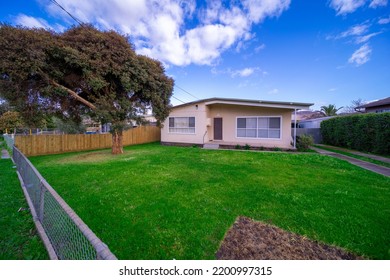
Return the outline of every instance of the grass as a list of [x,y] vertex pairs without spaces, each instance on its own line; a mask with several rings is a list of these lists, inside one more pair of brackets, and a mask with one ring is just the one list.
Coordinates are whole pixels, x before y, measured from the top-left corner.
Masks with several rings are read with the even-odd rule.
[[0,159],[0,259],[5,260],[16,260],[39,259],[49,259],[46,251],[39,237],[36,232],[35,227],[21,188],[14,168],[11,160]]
[[330,147],[322,145],[321,146],[313,145],[316,147],[325,150],[341,154],[355,158],[361,160],[379,165],[389,168],[390,168],[390,164],[386,162],[381,161],[366,157],[359,155],[354,154],[349,152],[338,149],[334,149]]
[[336,245],[372,259],[390,259],[390,179],[352,165],[344,161],[316,154],[272,153],[205,150],[197,148],[168,147],[157,144],[148,144],[125,148],[125,154],[113,157],[109,150],[37,157],[29,158],[48,181],[88,225],[110,248],[119,259],[214,259],[224,235],[237,217],[241,215],[273,224],[287,230],[330,244]]

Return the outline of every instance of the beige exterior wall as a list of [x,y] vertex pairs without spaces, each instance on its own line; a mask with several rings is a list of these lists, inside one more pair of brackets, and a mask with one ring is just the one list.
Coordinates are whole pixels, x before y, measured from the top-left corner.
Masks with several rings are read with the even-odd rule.
[[[225,141],[228,144],[238,144],[243,145],[248,144],[252,146],[274,147],[287,148],[291,148],[292,137],[291,136],[291,117],[292,109],[287,109],[260,107],[239,106],[233,105],[223,105],[219,104],[209,106],[210,108],[209,116],[212,120],[215,117],[221,117],[223,120],[223,141],[215,141],[215,143],[221,142],[222,145]],[[237,136],[236,127],[237,117],[281,117],[281,139],[241,138]],[[209,129],[210,133],[210,140],[213,140],[213,123],[211,120],[211,127]]]
[[177,108],[173,108],[172,112],[170,113],[169,117],[195,117],[195,134],[194,134],[169,133],[169,118],[165,119],[164,125],[161,131],[161,141],[164,142],[181,143],[198,144],[202,144],[209,141],[208,135],[206,134],[207,126],[207,119],[208,109],[205,105],[205,103],[200,103],[194,104]]
[[[172,109],[170,117],[195,117],[195,134],[191,134],[169,133],[169,117],[165,122],[161,132],[161,141],[175,143],[202,144],[210,142],[218,143],[228,145],[243,145],[248,144],[252,146],[274,147],[287,148],[292,148],[291,142],[293,141],[291,134],[291,119],[292,109],[273,108],[236,105],[220,104],[205,105],[205,103],[197,103]],[[281,117],[281,139],[240,138],[237,137],[236,127],[237,117],[251,117],[257,117]],[[213,139],[214,133],[213,118],[223,118],[223,141]]]
[[383,106],[369,107],[365,109],[365,113],[378,113],[378,111],[381,112],[386,112],[383,110],[385,110],[389,111],[390,109],[390,105],[381,105]]

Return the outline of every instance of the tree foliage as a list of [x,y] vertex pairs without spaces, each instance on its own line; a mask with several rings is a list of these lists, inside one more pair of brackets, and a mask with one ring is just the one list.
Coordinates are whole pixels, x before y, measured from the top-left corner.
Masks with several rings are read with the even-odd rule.
[[325,115],[326,116],[333,116],[337,115],[337,112],[344,107],[337,108],[336,105],[332,104],[327,105],[329,106],[321,106],[321,113],[322,111]]
[[86,130],[85,125],[84,125],[81,123],[77,123],[71,120],[65,120],[54,117],[53,119],[53,123],[56,129],[57,129],[64,133],[69,134],[76,134],[85,133]]
[[4,133],[6,131],[10,132],[9,133],[15,129],[24,127],[24,123],[19,113],[17,112],[11,111],[7,111],[9,112],[6,112],[0,116],[0,131],[2,131]]
[[87,114],[99,121],[112,124],[113,144],[113,153],[122,153],[121,137],[128,121],[132,120],[141,121],[141,113],[151,107],[159,125],[169,114],[171,97],[173,88],[173,80],[165,75],[165,70],[160,62],[144,56],[137,55],[127,38],[113,31],[100,31],[89,25],[74,27],[62,33],[40,29],[33,29],[0,25],[0,75],[0,90],[4,98],[21,113],[22,117],[30,127],[38,127],[46,115],[54,115],[65,120],[80,123],[83,115]]
[[350,113],[363,112],[365,111],[364,108],[358,108],[358,109],[356,108],[365,104],[361,98],[358,99],[354,100],[351,101],[351,105],[345,107],[343,111],[345,113]]
[[10,110],[9,105],[4,99],[3,101],[0,97],[0,116],[4,114],[6,112]]

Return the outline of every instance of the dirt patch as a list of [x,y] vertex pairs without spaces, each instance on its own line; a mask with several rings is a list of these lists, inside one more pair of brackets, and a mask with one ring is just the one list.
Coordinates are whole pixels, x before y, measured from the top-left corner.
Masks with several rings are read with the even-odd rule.
[[255,221],[245,217],[239,217],[228,231],[222,244],[216,255],[217,259],[224,260],[347,260],[364,259],[335,246],[331,246],[307,239],[306,237],[285,231],[275,226]]
[[66,163],[64,164],[71,163],[103,163],[111,160],[115,160],[122,159],[126,157],[132,153],[128,151],[126,151],[122,154],[118,155],[113,155],[110,150],[100,150],[102,151],[98,151],[86,152],[74,155],[69,156],[58,160],[58,163]]

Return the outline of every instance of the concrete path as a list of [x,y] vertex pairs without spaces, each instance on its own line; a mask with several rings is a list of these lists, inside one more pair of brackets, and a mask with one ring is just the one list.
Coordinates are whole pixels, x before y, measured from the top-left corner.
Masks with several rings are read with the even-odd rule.
[[314,147],[310,148],[321,154],[322,154],[345,160],[353,164],[368,170],[381,174],[385,176],[390,177],[390,168],[389,168],[364,161],[351,157],[333,152]]
[[7,150],[6,149],[2,149],[1,154],[1,159],[9,159],[10,157],[10,156]]
[[7,150],[3,148],[2,147],[4,142],[2,141],[0,141],[1,158],[2,159],[9,159],[10,157],[10,156]]
[[343,151],[348,153],[357,155],[369,158],[380,161],[388,163],[390,163],[390,158],[388,158],[371,154],[364,153],[357,151],[355,151],[339,147],[332,146],[319,144],[315,144],[318,146],[323,146],[324,148],[328,148],[336,150]]

